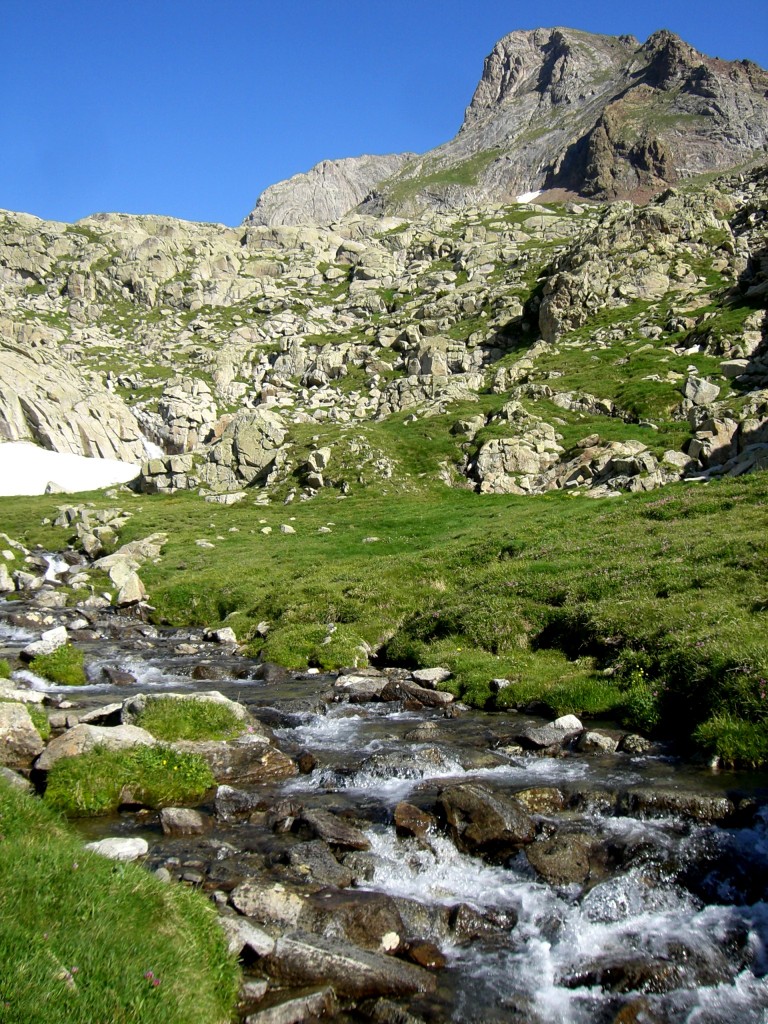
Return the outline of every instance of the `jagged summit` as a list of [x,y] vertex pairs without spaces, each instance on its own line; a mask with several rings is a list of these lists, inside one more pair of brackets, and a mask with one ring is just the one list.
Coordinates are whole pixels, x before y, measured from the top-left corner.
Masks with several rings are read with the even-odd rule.
[[645,198],[682,179],[743,164],[764,155],[768,149],[768,73],[750,61],[730,62],[703,55],[666,28],[652,34],[643,44],[629,34],[615,37],[558,27],[515,31],[501,38],[485,60],[482,75],[455,138],[421,156],[368,157],[323,163],[306,174],[266,189],[249,219],[262,224],[330,223],[356,208],[371,214],[409,214],[426,209],[449,211],[486,202],[504,202],[530,191],[563,190],[594,199]]

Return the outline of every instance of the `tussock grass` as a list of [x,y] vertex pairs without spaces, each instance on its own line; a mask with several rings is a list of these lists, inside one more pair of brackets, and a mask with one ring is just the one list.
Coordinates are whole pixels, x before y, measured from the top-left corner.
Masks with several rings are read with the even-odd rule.
[[768,762],[768,733],[760,723],[735,718],[726,713],[715,715],[698,726],[694,735],[696,740],[704,751],[718,758],[727,767],[749,768],[764,765]]
[[137,718],[136,724],[149,732],[157,739],[169,742],[180,740],[221,740],[235,737],[243,731],[244,725],[228,706],[208,700],[182,700],[164,697],[148,698],[144,709]]
[[33,671],[38,675],[60,685],[75,686],[85,685],[87,681],[84,669],[84,657],[82,651],[70,644],[65,644],[49,654],[41,655],[34,659],[31,666]]
[[196,804],[201,802],[205,794],[216,782],[206,762],[197,755],[177,752],[166,746],[140,746],[128,750],[114,751],[98,748],[79,756],[58,760],[48,773],[44,800],[49,806],[70,816],[98,815],[114,812],[122,803],[134,803],[152,807]]
[[99,1022],[119,1024],[226,1024],[232,1019],[239,973],[227,950],[211,907],[201,895],[180,886],[163,884],[138,865],[116,863],[83,850],[82,843],[40,799],[16,791],[0,780],[0,833],[4,882],[0,889],[0,1020],[9,1024],[92,1024]]

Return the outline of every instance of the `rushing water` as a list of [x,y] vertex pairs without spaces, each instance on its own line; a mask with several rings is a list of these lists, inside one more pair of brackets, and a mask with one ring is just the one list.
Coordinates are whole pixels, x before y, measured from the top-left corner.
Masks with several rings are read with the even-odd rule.
[[[88,651],[91,685],[67,697],[89,707],[124,698],[127,689],[103,682],[101,667],[116,664],[138,680],[127,692],[217,689],[246,703],[257,717],[274,727],[277,745],[292,756],[309,750],[316,761],[312,772],[269,787],[270,796],[352,813],[363,820],[371,849],[366,855],[369,871],[357,886],[442,909],[466,905],[495,925],[487,934],[465,943],[447,931],[434,935],[447,959],[437,998],[410,1006],[426,1020],[515,1024],[626,1024],[768,1024],[768,903],[768,816],[761,812],[741,827],[719,828],[670,815],[646,818],[615,814],[615,805],[602,795],[634,787],[659,786],[719,795],[742,788],[762,798],[763,777],[708,773],[660,756],[576,755],[553,758],[522,754],[504,745],[513,716],[470,712],[450,718],[435,710],[404,711],[397,705],[332,703],[322,698],[333,680],[312,674],[271,685],[242,676],[246,663],[207,652],[205,662],[225,666],[225,679],[194,681],[192,671],[202,658],[174,652],[180,637],[151,630],[92,644]],[[428,808],[441,788],[459,782],[479,782],[504,795],[532,787],[554,787],[575,798],[569,811],[536,817],[541,832],[563,829],[598,839],[606,849],[623,851],[615,866],[586,884],[546,885],[521,853],[496,864],[459,851],[448,836],[437,831],[422,840],[398,837],[391,823],[392,809],[403,799]],[[220,822],[206,842],[217,859],[241,848],[278,850],[288,839],[272,834],[265,824]],[[165,843],[156,826],[132,814],[88,826],[91,832],[145,831],[157,861]],[[12,606],[0,604],[0,652],[12,653],[31,638],[32,632],[2,623]],[[15,673],[15,683],[61,696],[61,689],[25,670]],[[199,865],[200,847],[192,852]]]

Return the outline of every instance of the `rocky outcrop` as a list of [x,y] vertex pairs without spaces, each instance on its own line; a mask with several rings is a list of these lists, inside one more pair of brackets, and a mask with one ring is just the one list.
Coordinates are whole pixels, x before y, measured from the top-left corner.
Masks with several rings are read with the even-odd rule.
[[326,225],[338,221],[359,204],[378,183],[394,174],[405,164],[412,154],[396,154],[384,156],[363,156],[338,160],[324,160],[307,172],[299,174],[269,187],[260,195],[253,210],[243,223],[255,225],[280,226],[311,224]]
[[136,417],[121,400],[98,382],[86,379],[75,367],[64,363],[57,351],[57,332],[0,319],[0,441],[32,441],[49,450],[97,458],[108,458],[136,462],[145,456],[144,439]]
[[562,28],[515,31],[500,40],[485,61],[483,72],[457,137],[408,164],[362,205],[365,210],[410,211],[430,207],[443,210],[479,202],[509,201],[517,195],[547,189],[564,189],[595,198],[612,198],[658,191],[665,185],[707,171],[726,168],[762,154],[768,138],[768,73],[751,62],[728,62],[702,55],[667,30],[654,33],[643,46],[632,36],[603,36]]
[[208,463],[201,472],[201,477],[207,485],[215,490],[226,490],[251,484],[264,475],[273,464],[285,439],[285,425],[278,414],[261,407],[253,411],[245,411],[236,415],[225,429],[219,442],[212,448]]
[[201,444],[212,438],[218,413],[210,388],[205,381],[194,377],[177,376],[170,379],[165,386],[158,407],[158,413],[165,427],[162,438],[165,451],[172,454],[179,454],[191,451]]

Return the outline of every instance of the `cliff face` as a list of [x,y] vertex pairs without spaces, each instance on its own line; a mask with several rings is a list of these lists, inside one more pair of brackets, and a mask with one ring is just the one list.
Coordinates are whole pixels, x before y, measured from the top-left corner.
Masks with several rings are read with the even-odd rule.
[[301,224],[331,224],[362,202],[375,185],[394,174],[407,162],[411,154],[383,156],[364,156],[339,160],[325,160],[310,170],[269,187],[259,196],[255,208],[246,219],[245,224],[277,226],[289,226]]
[[327,163],[265,191],[251,217],[258,223],[329,223],[358,205],[364,212],[410,214],[429,208],[446,211],[487,202],[505,202],[532,190],[562,189],[594,199],[644,198],[678,181],[705,172],[727,169],[763,156],[768,149],[768,72],[749,62],[728,62],[705,56],[668,31],[657,31],[642,45],[632,36],[610,37],[556,28],[513,32],[501,39],[488,57],[460,130],[453,140],[419,157],[373,158]]

